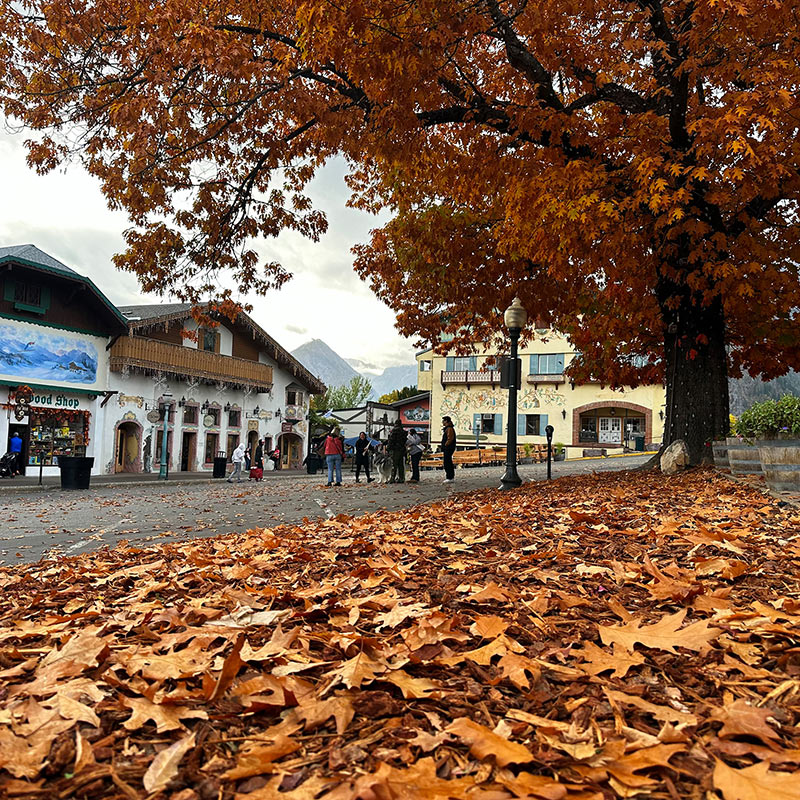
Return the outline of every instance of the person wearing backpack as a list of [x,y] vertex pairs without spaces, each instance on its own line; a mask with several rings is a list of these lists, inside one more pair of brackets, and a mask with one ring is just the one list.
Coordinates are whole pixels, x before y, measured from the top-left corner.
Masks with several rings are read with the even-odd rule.
[[420,478],[419,465],[424,449],[421,438],[414,428],[410,428],[408,436],[407,443],[412,470],[412,475],[408,483],[418,483]]
[[392,461],[392,471],[389,483],[405,483],[405,463],[407,434],[402,425],[401,421],[398,418],[395,422],[389,435],[387,443],[387,448],[391,455]]

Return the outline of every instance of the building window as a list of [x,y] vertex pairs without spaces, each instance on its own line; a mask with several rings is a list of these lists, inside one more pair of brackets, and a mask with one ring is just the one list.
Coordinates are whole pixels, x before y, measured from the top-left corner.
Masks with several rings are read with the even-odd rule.
[[593,417],[581,417],[581,430],[585,432],[596,432],[597,428],[597,421],[596,417],[592,416]]
[[39,284],[10,280],[5,280],[4,299],[12,303],[15,309],[39,314],[43,314],[48,310],[50,303],[50,289]]
[[218,450],[219,435],[215,433],[206,433],[204,460],[206,464],[211,464]]
[[215,330],[209,329],[201,329],[199,333],[199,343],[200,349],[209,352],[219,352],[219,335]]
[[644,417],[630,417],[625,420],[626,435],[629,437],[635,434],[645,434],[645,421]]
[[544,354],[542,355],[532,355],[530,358],[530,374],[537,375],[558,375],[563,374],[565,357],[564,354]]
[[533,435],[535,436],[544,435],[544,432],[541,428],[540,424],[541,422],[540,415],[536,414],[525,415],[525,431],[524,435]]
[[432,360],[420,360],[419,372],[430,372],[432,369]]
[[186,405],[188,406],[184,406],[183,415],[183,423],[193,425],[197,424],[197,415],[198,411],[197,406],[190,406]]
[[286,390],[286,405],[293,406],[298,406],[302,405],[303,401],[303,392],[299,391],[291,390]]
[[231,409],[228,413],[228,427],[240,427],[241,423],[241,411],[238,409]]
[[454,357],[453,362],[453,371],[468,371],[471,367],[471,363],[472,359],[468,357]]

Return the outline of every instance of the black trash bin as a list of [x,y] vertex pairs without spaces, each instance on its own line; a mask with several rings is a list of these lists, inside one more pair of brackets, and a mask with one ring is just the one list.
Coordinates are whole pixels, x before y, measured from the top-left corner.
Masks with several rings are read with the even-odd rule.
[[225,451],[219,451],[213,461],[213,478],[224,478],[226,474],[227,464],[227,457]]
[[91,471],[94,461],[94,457],[58,456],[58,465],[60,470],[61,486],[62,490],[84,490],[89,488],[90,482]]
[[307,457],[306,461],[307,469],[307,473],[312,475],[316,474],[318,470],[322,467],[322,460],[317,453],[311,452]]
[[645,448],[645,436],[640,434],[634,436],[634,450],[636,451],[643,452]]

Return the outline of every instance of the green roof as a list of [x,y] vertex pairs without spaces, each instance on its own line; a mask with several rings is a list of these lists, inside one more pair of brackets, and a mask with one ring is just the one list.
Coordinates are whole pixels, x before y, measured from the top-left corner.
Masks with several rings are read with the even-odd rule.
[[87,286],[110,313],[123,329],[127,331],[127,319],[120,311],[96,286],[88,277],[80,274],[32,244],[27,244],[4,247],[0,247],[0,264],[9,263],[14,263],[53,274],[70,281],[82,283]]

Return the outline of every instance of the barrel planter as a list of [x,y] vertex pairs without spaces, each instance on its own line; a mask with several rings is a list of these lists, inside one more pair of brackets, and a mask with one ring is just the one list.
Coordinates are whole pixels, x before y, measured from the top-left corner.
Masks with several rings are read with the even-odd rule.
[[800,440],[782,440],[784,441],[761,442],[759,448],[759,454],[764,476],[769,487],[776,491],[785,491],[800,492]]
[[728,460],[732,475],[762,474],[761,464],[759,450],[760,441],[748,442],[734,437],[726,439]]
[[712,441],[712,448],[714,463],[718,468],[729,468],[728,453],[728,447],[727,440]]

